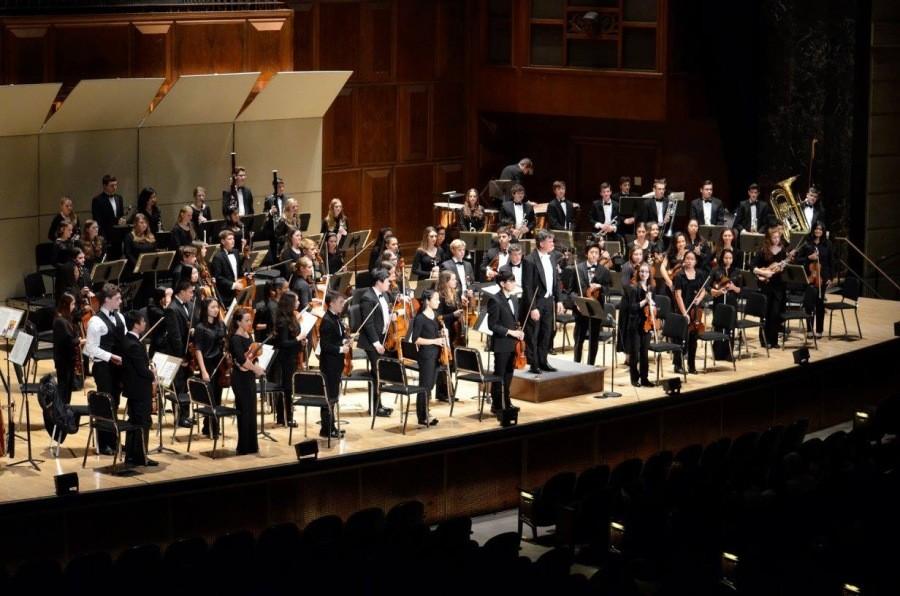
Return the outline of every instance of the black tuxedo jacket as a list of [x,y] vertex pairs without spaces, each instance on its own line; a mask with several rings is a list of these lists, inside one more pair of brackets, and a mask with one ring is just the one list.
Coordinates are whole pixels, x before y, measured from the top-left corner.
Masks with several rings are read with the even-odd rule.
[[[251,189],[245,186],[241,188],[243,196],[245,215],[250,215],[254,213],[253,202],[253,195]],[[231,202],[231,192],[229,188],[228,190],[222,190],[222,210],[223,216],[227,216],[228,209]]]
[[[825,214],[824,209],[818,201],[817,201],[813,208],[813,215],[812,222],[810,226],[810,231],[820,221],[824,226],[825,222]],[[805,205],[805,201],[801,201],[800,206],[801,212],[804,212],[804,216],[805,218],[805,213],[804,209]]]
[[[464,268],[466,279],[466,289],[471,288],[471,286],[475,281],[473,265],[468,261],[463,260],[462,263]],[[460,280],[456,264],[452,258],[444,261],[440,264],[440,269],[453,272],[457,277],[459,284],[458,288],[461,290],[463,280]]]
[[191,325],[191,319],[193,316],[193,304],[190,302],[186,303],[187,309],[191,313],[190,317],[183,307],[176,298],[174,298],[164,312],[166,335],[165,347],[163,351],[167,354],[181,358],[185,356],[187,350],[188,336]]
[[544,269],[540,261],[539,251],[535,250],[522,259],[523,268],[522,277],[523,294],[521,298],[530,304],[536,291],[537,300],[544,296],[549,288],[552,293],[553,301],[559,301],[561,297],[559,286],[559,275],[557,267],[557,259],[552,253],[550,257],[552,266],[552,279],[546,279]]
[[[774,222],[774,215],[768,202],[761,200],[757,200],[756,204],[757,210],[757,222],[758,232],[764,233]],[[749,200],[744,200],[739,204],[733,225],[734,228],[740,232],[745,231],[749,231],[751,226],[751,206]]]
[[[656,222],[662,225],[663,219],[658,218],[656,206],[656,201],[654,197],[650,197],[645,199],[636,217],[638,222],[651,223]],[[663,218],[665,215],[665,211],[668,206],[669,200],[663,200]]]
[[[260,239],[269,239],[273,244],[277,240],[275,230],[275,219],[268,215],[270,210],[275,203],[276,199],[275,195],[268,195],[264,201],[264,208],[263,210],[267,215]],[[281,210],[279,213],[279,218],[283,211],[287,197],[282,195],[279,197],[281,200]]]
[[[503,203],[501,207],[499,216],[500,224],[514,227],[516,222],[514,205],[514,201],[510,200]],[[535,226],[536,220],[533,207],[528,202],[523,202],[523,215],[529,231],[533,231]]]
[[575,226],[575,210],[574,203],[566,198],[565,202],[566,212],[564,213],[560,202],[555,198],[548,203],[547,211],[548,223],[551,230],[572,230]]
[[613,222],[607,222],[605,216],[602,198],[593,202],[590,215],[591,225],[592,231],[596,231],[596,224],[598,223],[603,224],[612,223],[618,227],[621,223],[619,219],[619,207],[616,201],[611,201],[612,210],[611,211]]
[[115,196],[116,210],[114,214],[109,201],[109,196],[103,193],[93,197],[91,205],[92,218],[98,222],[98,226],[100,230],[100,234],[108,241],[112,238],[113,232],[113,228],[117,223],[117,219],[124,216],[124,200],[122,196],[117,194]]
[[[495,257],[497,257],[500,252],[499,245],[491,248],[485,253],[481,263],[479,267],[479,271],[480,279],[485,280],[486,271]],[[507,252],[507,258],[508,256],[508,250]],[[508,257],[507,260],[508,263]]]
[[[329,310],[323,315],[319,330],[320,336],[320,352],[319,359],[321,368],[325,374],[337,371],[339,375],[343,368],[344,356],[340,351],[345,337],[344,329],[338,317]],[[339,396],[329,396],[334,401]]]
[[515,330],[519,321],[522,307],[520,300],[513,296],[509,297],[513,303],[515,315],[510,309],[507,301],[502,291],[490,297],[487,306],[489,327],[492,333],[492,347],[494,352],[507,353],[515,351],[516,339],[507,335],[507,330]]
[[[723,225],[725,220],[725,214],[724,207],[721,200],[711,196],[711,225]],[[690,211],[690,218],[698,221],[700,225],[705,225],[703,202],[703,198],[696,198],[691,202]]]
[[124,392],[129,401],[129,407],[132,408],[139,404],[144,404],[148,410],[152,399],[152,383],[155,377],[150,369],[150,362],[146,349],[137,338],[127,332],[121,342]]
[[[385,337],[383,331],[385,323],[383,312],[374,288],[367,288],[365,292],[361,295],[359,300],[361,319],[367,322],[359,329],[359,336],[358,343],[359,347],[365,350],[374,350],[374,343],[384,343]],[[387,302],[389,312],[392,305],[389,294],[385,291],[384,295]],[[374,309],[374,314],[369,318],[369,313]]]
[[[235,295],[235,292],[232,287],[236,280],[225,251],[219,250],[213,258],[210,264],[210,272],[215,280],[218,294],[226,309],[229,307]],[[236,255],[237,262],[238,274],[243,275],[243,257],[236,249],[231,252]]]

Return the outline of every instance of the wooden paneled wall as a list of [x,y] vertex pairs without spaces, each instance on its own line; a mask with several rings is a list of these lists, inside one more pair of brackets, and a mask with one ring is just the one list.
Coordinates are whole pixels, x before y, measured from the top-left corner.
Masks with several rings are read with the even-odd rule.
[[294,61],[296,69],[351,69],[354,73],[325,116],[323,136],[323,213],[332,197],[341,197],[355,230],[392,225],[403,242],[419,241],[422,227],[432,221],[434,193],[475,185],[464,173],[468,103],[466,88],[466,6],[463,0],[398,0],[335,2],[294,2],[295,15]]

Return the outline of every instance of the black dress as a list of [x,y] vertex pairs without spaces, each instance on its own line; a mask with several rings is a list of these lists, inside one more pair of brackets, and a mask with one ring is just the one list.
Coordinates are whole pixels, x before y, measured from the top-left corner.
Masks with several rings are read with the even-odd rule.
[[430,278],[433,267],[441,265],[438,259],[441,255],[441,251],[437,250],[434,258],[420,248],[417,250],[412,263],[411,275],[412,279],[419,280],[426,280]]
[[192,229],[186,230],[176,223],[171,230],[171,244],[170,248],[177,251],[177,249],[183,246],[190,246],[194,240],[194,233]]
[[[209,388],[211,397],[215,405],[221,405],[222,388],[217,381],[217,373],[213,372],[220,367],[224,350],[224,340],[226,336],[226,330],[223,322],[217,321],[210,325],[205,321],[201,321],[194,328],[194,339],[196,348],[200,351],[206,371],[210,376]],[[210,435],[209,417],[205,417],[202,433]],[[218,436],[218,431],[214,424],[211,435]]]
[[64,317],[58,316],[53,320],[53,359],[57,377],[59,395],[64,403],[69,404],[71,400],[71,395],[75,378],[75,359],[80,358],[79,337],[72,322]]
[[[778,346],[779,334],[783,324],[781,317],[784,310],[785,296],[785,285],[781,272],[777,272],[766,281],[760,281],[759,285],[761,291],[767,298],[766,324],[764,330],[764,336],[768,347],[773,348]],[[774,255],[765,250],[758,251],[753,262],[752,269],[765,268],[782,261],[786,258],[787,251],[783,249]]]
[[[435,384],[440,348],[435,345],[418,345],[417,359],[419,367],[419,385],[427,390],[417,394],[416,405],[417,419],[420,424],[428,423],[427,406],[431,391]],[[418,338],[431,339],[436,339],[441,336],[440,327],[436,320],[427,316],[424,312],[420,312],[414,319],[411,341],[415,342]]]
[[639,305],[653,291],[651,283],[646,291],[639,284],[635,285],[629,285],[623,288],[623,305],[622,309],[625,313],[625,330],[624,335],[626,352],[629,357],[629,366],[631,383],[648,382],[649,359],[648,353],[651,336],[650,331],[644,331],[644,323],[646,318],[643,308]]
[[[808,276],[811,275],[810,264],[819,263],[819,277],[821,281],[815,286],[817,289],[815,301],[805,302],[804,309],[809,313],[815,315],[815,332],[821,336],[824,328],[824,294],[826,287],[826,282],[833,277],[832,251],[830,241],[822,239],[818,244],[811,237],[797,253],[797,263],[805,267]],[[813,321],[807,320],[807,331],[812,332]],[[810,259],[810,255],[818,253],[818,260]]]
[[466,216],[463,211],[460,216],[460,230],[468,232],[469,231],[480,232],[484,229],[485,223],[485,217],[483,211],[479,209]]
[[[714,287],[718,284],[722,284],[726,278],[739,287],[742,283],[742,279],[736,267],[732,266],[730,270],[724,270],[721,266],[712,271],[711,283]],[[716,360],[721,360],[730,361],[732,356],[730,349],[729,342],[719,341],[714,341],[712,347],[714,356]],[[737,309],[737,294],[731,291],[726,294],[713,298],[713,306],[724,303],[733,306]],[[723,331],[723,329],[715,328],[715,331]]]
[[298,326],[285,322],[283,318],[276,314],[275,323],[276,334],[275,345],[277,352],[277,364],[281,376],[277,378],[281,387],[285,389],[285,393],[276,393],[274,399],[274,409],[277,423],[284,424],[293,420],[293,410],[290,398],[284,397],[291,395],[290,389],[293,385],[292,379],[297,367],[297,356],[304,347],[296,338],[300,331]]
[[[705,277],[702,277],[700,272],[695,270],[693,279],[688,278],[685,272],[681,271],[674,279],[673,287],[675,291],[680,290],[684,307],[688,309],[703,285]],[[695,368],[695,359],[697,344],[697,335],[689,331],[687,341],[688,370],[693,371]],[[673,361],[676,368],[682,367],[682,359],[680,354],[676,352],[673,357]]]
[[339,252],[332,254],[326,252],[323,257],[324,261],[327,265],[327,272],[329,275],[333,275],[339,272],[344,267],[343,255]]
[[239,412],[238,417],[238,430],[237,453],[242,454],[258,453],[256,406],[255,374],[251,371],[244,371],[240,367],[245,361],[245,355],[251,344],[251,339],[235,334],[230,338],[229,345],[234,365],[232,371],[232,386],[236,408]]

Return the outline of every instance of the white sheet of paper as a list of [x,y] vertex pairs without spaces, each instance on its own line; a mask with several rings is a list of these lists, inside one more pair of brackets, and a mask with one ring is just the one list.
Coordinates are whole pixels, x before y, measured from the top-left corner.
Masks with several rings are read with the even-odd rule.
[[321,316],[307,310],[301,311],[300,325],[301,333],[307,336],[314,326]]
[[265,344],[262,346],[262,350],[258,360],[258,365],[264,369],[268,369],[269,364],[271,360],[274,355],[274,347],[268,344]]
[[0,337],[9,339],[13,338],[16,330],[21,321],[25,311],[8,307],[0,307]]

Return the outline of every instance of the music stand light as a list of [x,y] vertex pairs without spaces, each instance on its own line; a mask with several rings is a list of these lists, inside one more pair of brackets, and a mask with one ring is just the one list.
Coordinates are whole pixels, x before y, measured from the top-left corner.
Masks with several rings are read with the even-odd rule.
[[299,442],[295,445],[295,451],[298,461],[309,460],[317,460],[319,448],[317,439],[310,439]]
[[809,364],[810,354],[808,347],[804,347],[795,350],[792,352],[794,363],[801,366]]
[[723,586],[732,590],[736,590],[736,571],[739,560],[738,555],[728,552],[723,551],[721,555],[721,578],[720,582]]
[[673,397],[681,394],[682,381],[680,377],[673,377],[675,378],[666,379],[662,381],[662,386],[667,396]]

